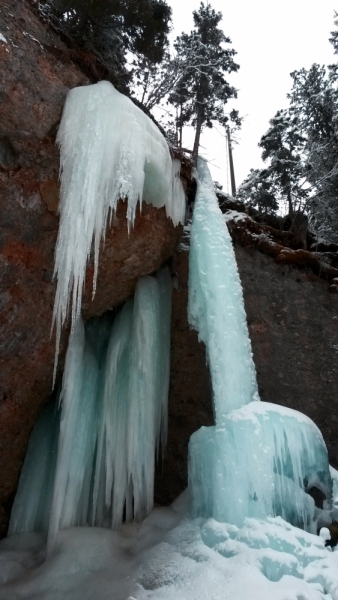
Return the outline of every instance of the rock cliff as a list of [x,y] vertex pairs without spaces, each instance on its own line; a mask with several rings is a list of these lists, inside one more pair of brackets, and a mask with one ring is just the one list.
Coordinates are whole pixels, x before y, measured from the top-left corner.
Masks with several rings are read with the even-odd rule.
[[[92,83],[71,58],[67,49],[56,35],[47,29],[31,10],[27,2],[20,0],[7,0],[1,7],[0,34],[0,54],[2,73],[0,88],[0,266],[0,456],[0,531],[5,532],[9,510],[14,494],[29,435],[41,407],[51,394],[55,339],[50,333],[55,287],[53,280],[54,249],[59,223],[57,213],[59,190],[58,176],[59,166],[59,154],[55,144],[55,138],[66,94],[71,87]],[[91,300],[93,265],[88,265],[83,311],[85,319],[98,315],[117,306],[133,293],[137,279],[158,269],[173,253],[181,233],[181,228],[174,228],[164,209],[159,210],[147,205],[137,215],[133,230],[128,236],[125,204],[121,202],[112,224],[107,232],[105,244],[101,249],[97,289],[94,301]],[[64,331],[60,362],[60,370],[68,332]]]
[[[0,87],[0,371],[0,529],[4,533],[29,434],[41,407],[50,396],[54,354],[54,337],[49,335],[55,290],[53,279],[54,248],[59,224],[57,213],[59,189],[58,179],[59,157],[55,139],[66,93],[70,88],[93,82],[75,62],[63,43],[37,19],[26,0],[7,0],[0,12],[0,56],[3,76]],[[261,398],[300,410],[312,418],[321,429],[329,449],[331,463],[337,467],[338,402],[337,398],[338,294],[337,264],[335,257],[319,255],[295,246],[288,232],[275,233],[252,222],[244,226],[238,222],[230,223],[241,279]],[[204,349],[186,321],[188,254],[186,250],[179,253],[175,266],[178,276],[178,287],[173,293],[172,346],[168,449],[156,475],[156,501],[163,505],[175,498],[187,484],[187,447],[190,434],[201,426],[212,424],[211,391]],[[116,307],[132,293],[138,277],[153,272],[173,254],[181,234],[181,228],[175,229],[163,209],[157,210],[147,204],[137,216],[134,228],[128,237],[124,203],[120,204],[101,251],[97,291],[93,303],[90,296],[93,265],[89,264],[83,308],[85,319]],[[62,341],[62,353],[66,347],[67,335],[65,330]],[[62,354],[59,365],[62,370]]]

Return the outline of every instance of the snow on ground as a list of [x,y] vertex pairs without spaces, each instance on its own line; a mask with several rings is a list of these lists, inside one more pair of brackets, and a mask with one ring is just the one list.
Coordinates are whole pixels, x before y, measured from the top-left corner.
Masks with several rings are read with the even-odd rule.
[[185,493],[171,507],[154,509],[151,515],[140,525],[135,524],[123,525],[118,531],[96,528],[72,528],[59,533],[53,554],[44,562],[45,552],[44,536],[40,534],[22,534],[0,541],[0,600],[138,600],[295,600],[338,600],[338,551],[327,550],[322,539],[292,526],[279,517],[265,520],[247,519],[242,528],[208,519],[190,519],[185,512],[188,499]]

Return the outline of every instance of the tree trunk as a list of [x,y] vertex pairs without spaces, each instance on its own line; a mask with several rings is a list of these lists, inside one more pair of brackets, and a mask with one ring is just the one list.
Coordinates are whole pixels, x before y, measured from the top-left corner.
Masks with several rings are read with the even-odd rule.
[[229,161],[230,168],[231,188],[231,192],[233,197],[236,197],[236,190],[235,177],[233,161],[232,149],[230,133],[230,129],[227,125],[226,130],[228,143]]
[[195,137],[193,150],[192,157],[194,163],[196,166],[197,162],[198,153],[200,142],[200,138],[202,129],[203,117],[202,111],[200,108],[198,112],[197,119]]
[[292,204],[291,193],[290,189],[288,189],[287,194],[288,206],[289,210],[289,214],[290,218],[293,218],[293,208]]

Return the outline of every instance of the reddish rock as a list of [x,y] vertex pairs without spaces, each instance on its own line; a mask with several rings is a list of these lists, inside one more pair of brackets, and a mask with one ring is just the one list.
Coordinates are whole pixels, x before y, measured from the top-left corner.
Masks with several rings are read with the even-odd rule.
[[178,289],[173,289],[171,332],[171,362],[168,417],[168,442],[163,464],[160,460],[156,473],[155,482],[155,502],[165,505],[174,500],[187,486],[187,471],[188,445],[190,436],[202,426],[208,426],[214,424],[211,396],[212,398],[209,370],[206,363],[205,345],[198,341],[198,333],[189,327],[187,316],[188,292],[188,270],[189,252],[178,252],[175,268],[178,278]]
[[[9,509],[13,498],[29,435],[41,407],[51,394],[55,339],[50,330],[55,291],[53,276],[54,250],[59,224],[57,215],[59,156],[55,143],[55,137],[66,93],[72,87],[88,84],[89,80],[74,63],[58,59],[60,54],[64,59],[64,47],[60,40],[43,25],[31,11],[28,4],[21,0],[6,0],[6,11],[2,11],[0,29],[9,44],[1,44],[2,74],[0,86],[0,369],[0,522],[0,531],[5,532]],[[155,270],[172,255],[181,233],[181,228],[175,228],[163,209],[158,210],[145,204],[137,215],[134,228],[128,236],[125,214],[125,204],[121,203],[101,251],[96,298],[91,302],[91,291],[93,267],[89,264],[87,274],[84,314],[86,318],[100,314],[125,300],[133,291],[138,278]],[[67,337],[65,329],[61,342],[60,373]]]
[[338,420],[338,403],[337,394],[338,372],[338,296],[328,293],[328,286],[325,280],[292,264],[277,263],[270,257],[262,253],[235,243],[235,251],[244,294],[245,307],[257,373],[258,386],[261,399],[293,408],[302,412],[314,420],[321,431],[328,448],[331,464],[337,468]]

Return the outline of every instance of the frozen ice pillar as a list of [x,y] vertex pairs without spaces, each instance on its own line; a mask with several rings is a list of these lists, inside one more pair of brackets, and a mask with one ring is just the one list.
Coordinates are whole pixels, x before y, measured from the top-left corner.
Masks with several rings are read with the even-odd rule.
[[193,516],[210,517],[242,527],[246,517],[262,518],[280,516],[292,524],[311,531],[316,530],[314,499],[307,493],[313,487],[320,489],[329,501],[332,491],[327,452],[321,433],[312,421],[296,411],[259,401],[254,367],[244,308],[242,291],[231,240],[218,204],[210,174],[205,161],[198,160],[198,187],[191,232],[189,298],[189,321],[198,330],[200,338],[205,342],[212,381],[216,426],[207,428],[203,427],[191,436],[189,447],[189,486],[191,495]]
[[231,239],[220,210],[209,170],[207,164],[202,158],[198,160],[198,184],[192,223],[190,245],[188,318],[190,323],[199,333],[199,338],[205,342],[212,381],[214,398],[215,420],[219,425],[230,410],[240,407],[254,400],[259,400],[256,379],[255,369],[248,332],[241,285]]
[[316,534],[315,507],[313,498],[307,493],[314,487],[322,491],[327,499],[331,499],[332,489],[327,450],[320,431],[308,417],[294,410],[265,402],[253,402],[228,414],[221,426],[203,427],[191,437],[190,445],[189,482],[192,499],[192,510],[194,515],[212,517],[221,522],[228,522],[241,527],[246,517],[264,518],[280,516],[293,525]]
[[68,93],[57,138],[61,153],[60,228],[56,247],[55,270],[57,277],[57,287],[54,309],[54,320],[57,330],[57,352],[60,333],[71,303],[73,325],[80,312],[86,265],[93,246],[94,254],[94,293],[97,273],[100,241],[105,236],[107,221],[116,209],[119,199],[128,199],[127,216],[129,227],[133,225],[138,201],[150,203],[157,207],[165,206],[167,214],[176,225],[185,219],[185,196],[180,177],[180,161],[171,158],[167,142],[155,124],[129,98],[119,93],[110,82],[103,81],[94,85],[75,88]]

